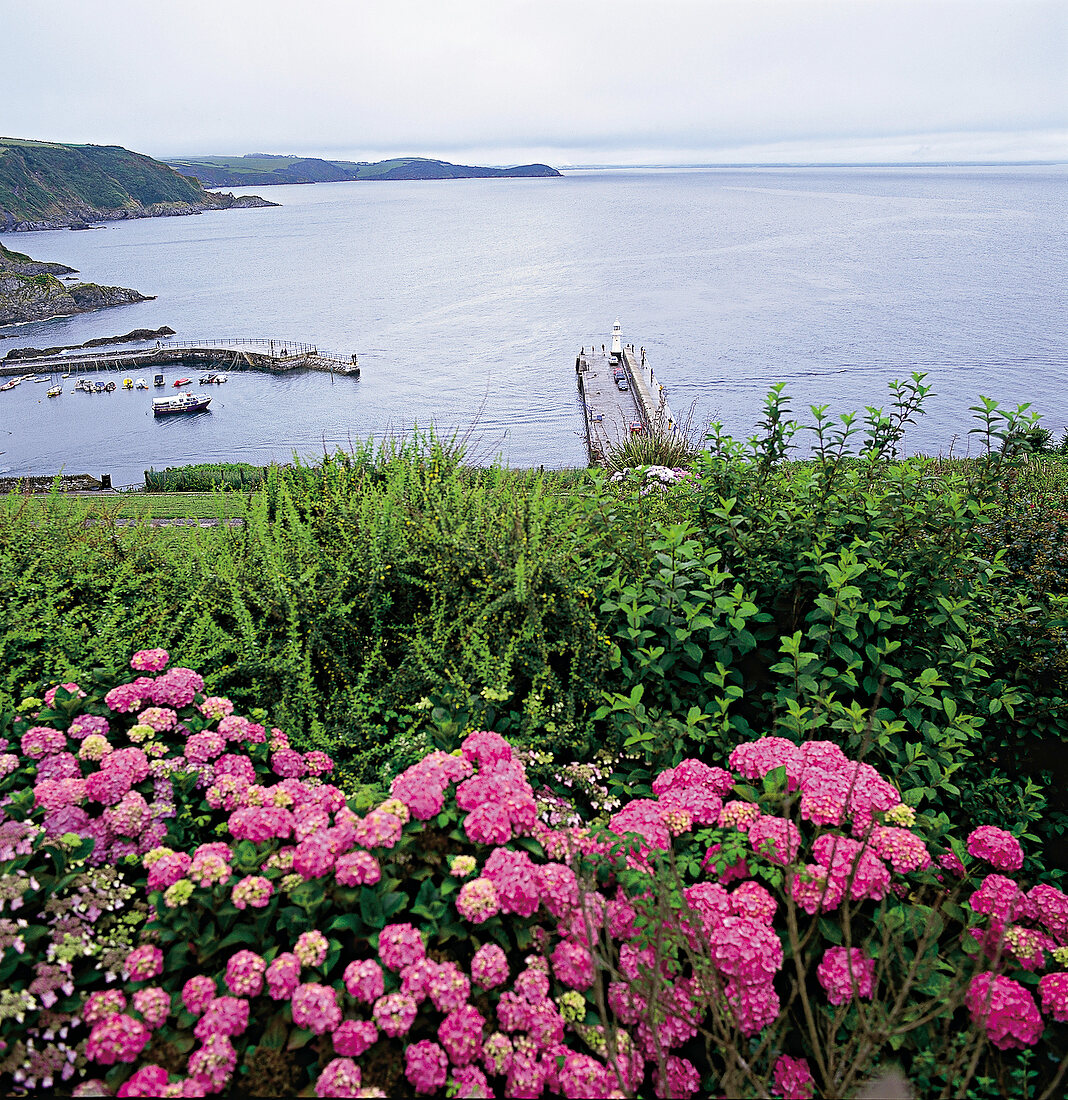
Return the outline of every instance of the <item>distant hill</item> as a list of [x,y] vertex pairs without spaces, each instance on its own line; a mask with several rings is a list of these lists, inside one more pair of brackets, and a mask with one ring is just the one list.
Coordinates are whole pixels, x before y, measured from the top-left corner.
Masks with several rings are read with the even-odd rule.
[[402,180],[537,177],[559,177],[561,173],[545,164],[531,164],[508,168],[494,168],[460,165],[426,158],[406,157],[376,162],[357,162],[256,153],[242,156],[212,156],[167,160],[167,164],[183,175],[195,178],[205,187],[257,186],[367,180]]
[[274,205],[254,196],[237,197],[206,192],[196,181],[147,156],[116,146],[70,145],[0,137],[0,232],[74,227],[96,221],[198,213],[205,210]]

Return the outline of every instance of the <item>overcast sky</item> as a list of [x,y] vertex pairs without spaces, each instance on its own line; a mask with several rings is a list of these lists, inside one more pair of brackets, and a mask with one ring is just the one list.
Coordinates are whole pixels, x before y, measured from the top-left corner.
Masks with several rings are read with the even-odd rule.
[[365,159],[408,153],[496,165],[542,160],[555,165],[817,160],[1068,159],[1068,0],[254,0],[136,0],[0,0],[0,135],[79,143],[118,144],[157,156],[261,151]]

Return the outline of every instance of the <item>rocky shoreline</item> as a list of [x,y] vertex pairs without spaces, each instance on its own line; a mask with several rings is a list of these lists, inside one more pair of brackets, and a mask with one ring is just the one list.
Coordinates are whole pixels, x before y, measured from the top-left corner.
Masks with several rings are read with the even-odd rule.
[[88,207],[72,207],[59,217],[37,220],[17,220],[9,211],[0,211],[0,232],[14,233],[49,230],[93,228],[91,223],[157,217],[190,216],[216,210],[274,207],[280,205],[253,195],[238,196],[228,193],[221,194],[206,192],[209,201],[197,203],[167,202],[110,210],[101,210]]
[[152,300],[154,296],[149,296],[128,288],[98,285],[90,282],[63,283],[57,276],[74,274],[76,270],[63,264],[36,261],[24,254],[12,251],[0,244],[0,325],[22,323],[93,311],[108,307]]

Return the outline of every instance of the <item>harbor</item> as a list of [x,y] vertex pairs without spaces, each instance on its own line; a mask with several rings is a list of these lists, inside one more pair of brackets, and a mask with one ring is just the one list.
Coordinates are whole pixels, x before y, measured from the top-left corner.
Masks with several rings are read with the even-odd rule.
[[78,349],[69,353],[0,360],[0,375],[5,377],[97,371],[134,372],[143,368],[179,365],[193,368],[205,365],[228,371],[255,370],[279,374],[297,370],[310,370],[357,378],[361,377],[358,356],[354,353],[349,355],[321,350],[318,345],[273,339],[249,338],[223,338],[225,339],[178,342],[167,339],[158,341],[152,346],[102,352]]
[[629,437],[636,434],[665,436],[674,434],[679,428],[669,407],[663,385],[657,379],[643,349],[636,350],[633,344],[624,344],[619,320],[613,327],[610,345],[591,346],[588,353],[584,345],[575,361],[578,391],[582,403],[587,453],[591,465],[601,465],[610,452],[623,446]]

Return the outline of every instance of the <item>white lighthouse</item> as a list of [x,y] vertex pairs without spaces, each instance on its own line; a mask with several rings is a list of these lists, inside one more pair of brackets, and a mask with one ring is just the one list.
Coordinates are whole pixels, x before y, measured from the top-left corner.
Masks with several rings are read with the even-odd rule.
[[618,318],[613,327],[612,336],[611,352],[613,356],[622,356],[622,341],[621,326]]

